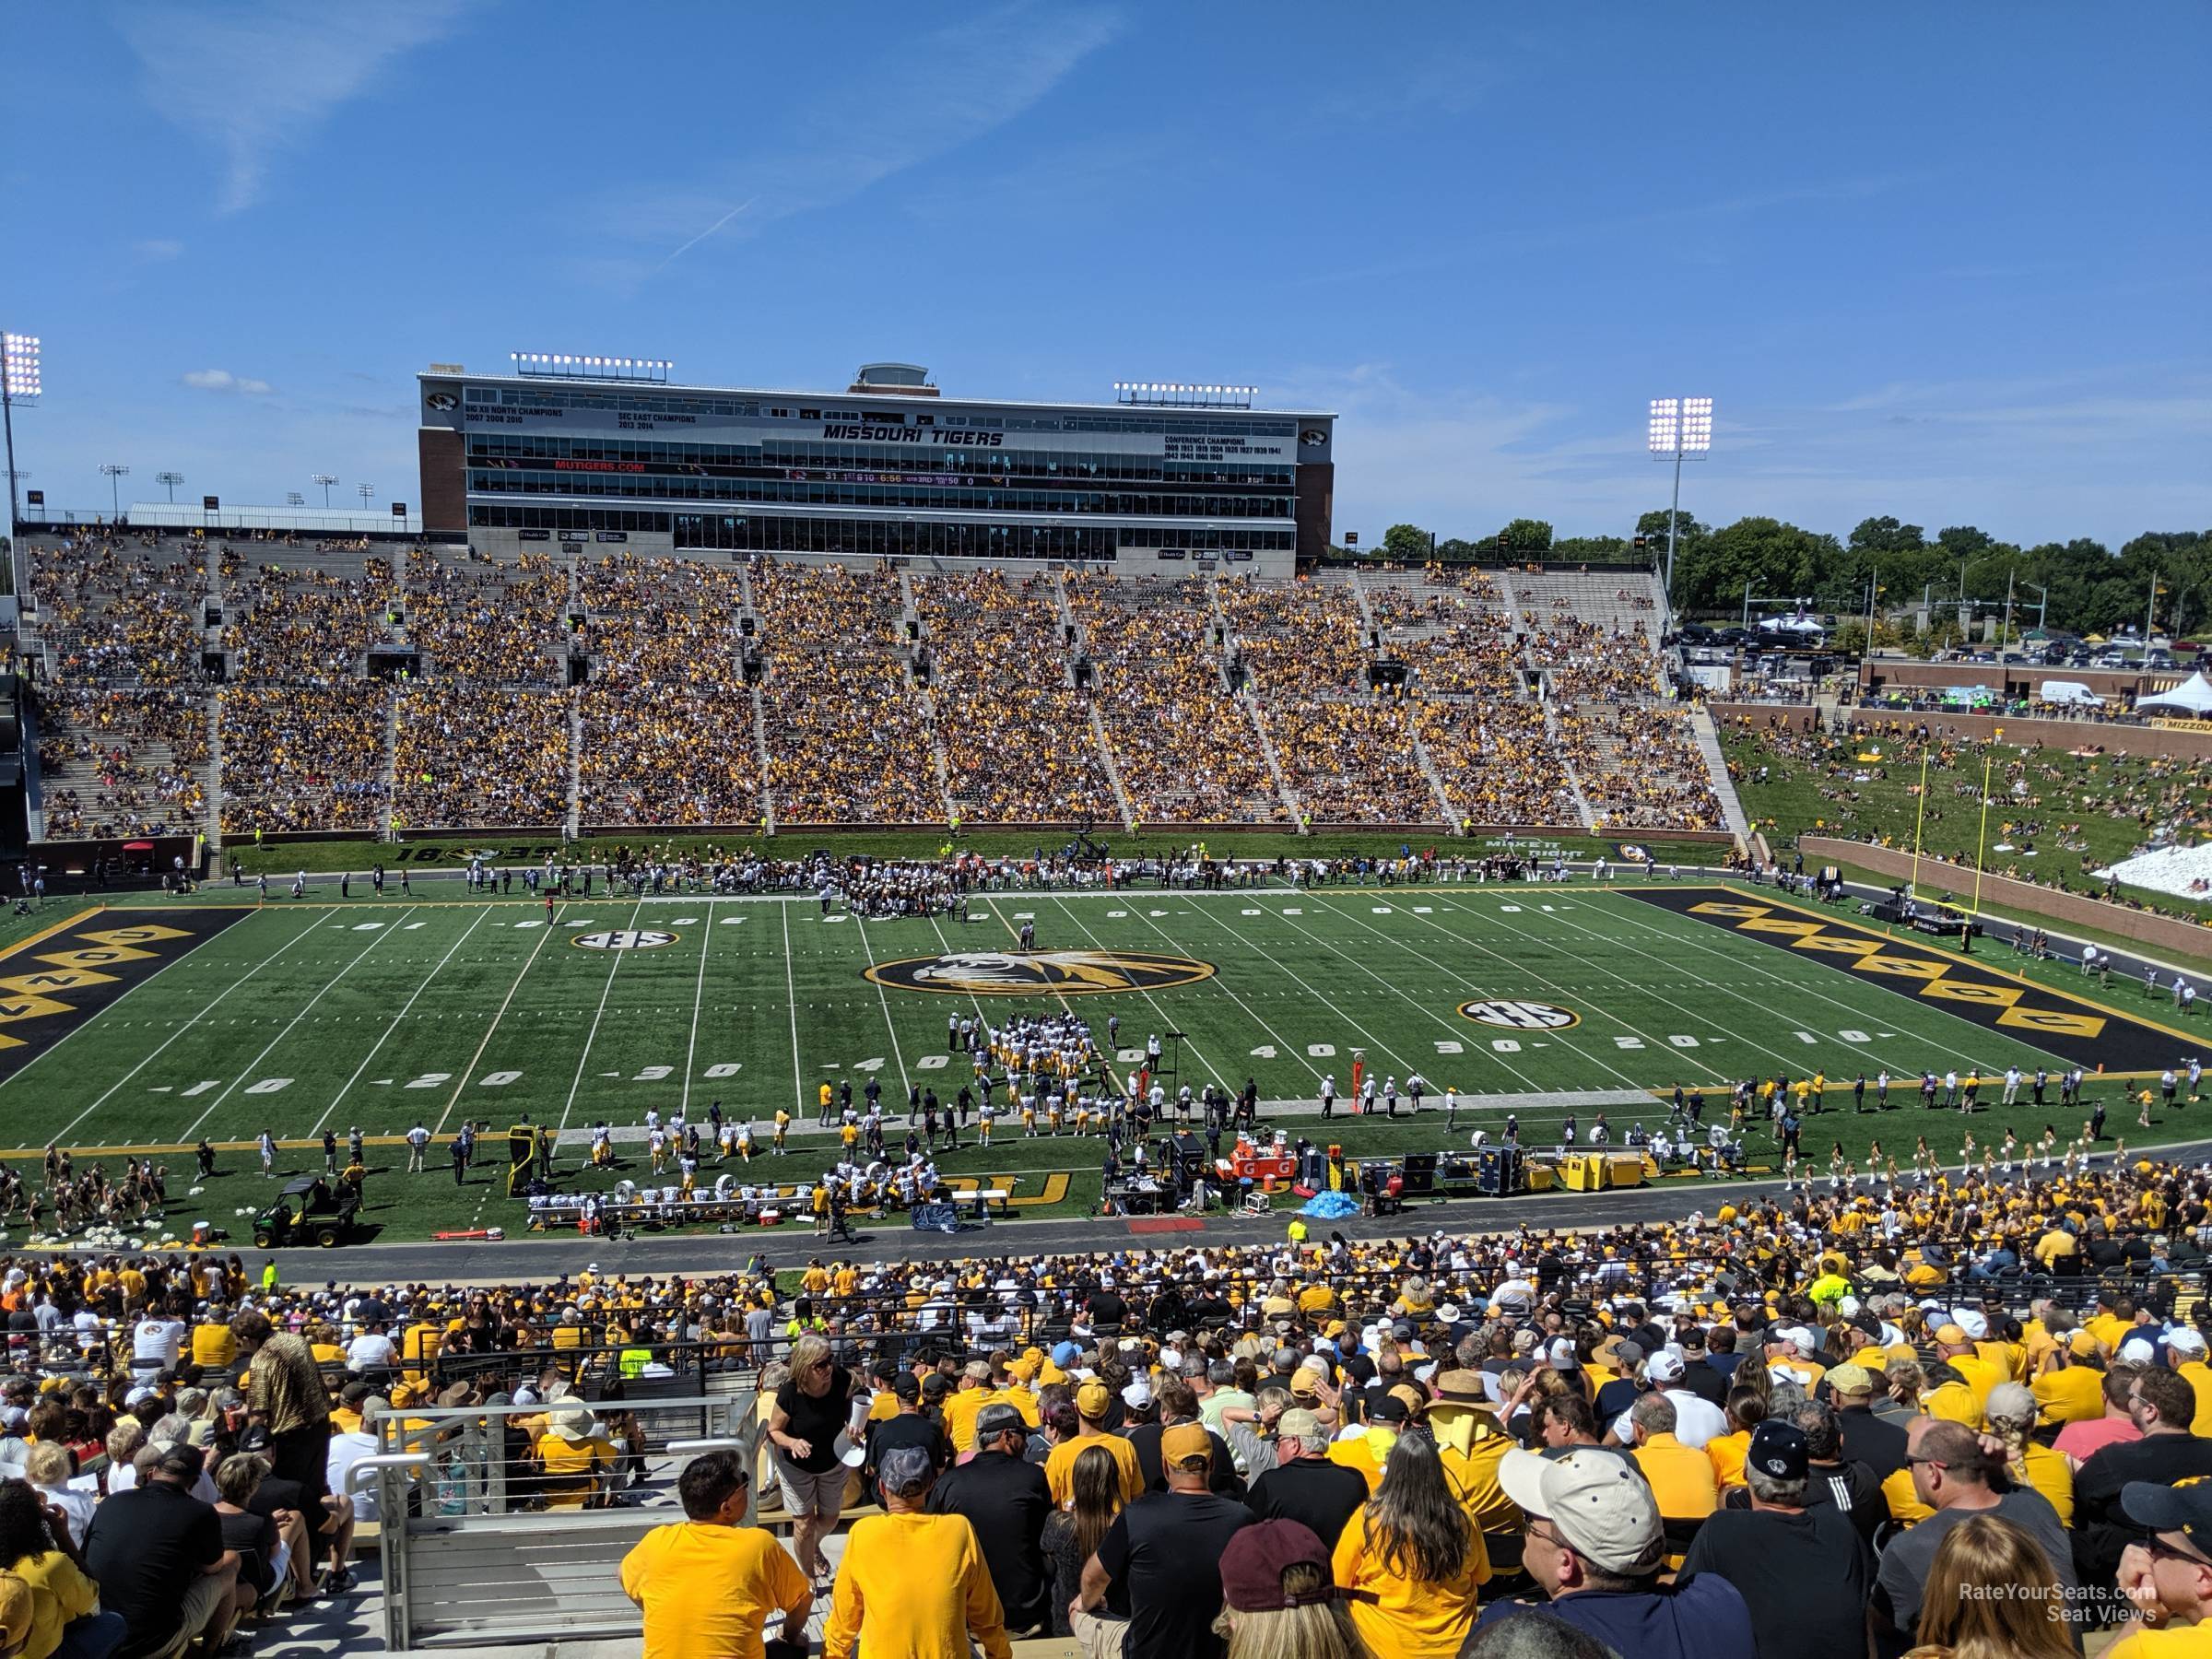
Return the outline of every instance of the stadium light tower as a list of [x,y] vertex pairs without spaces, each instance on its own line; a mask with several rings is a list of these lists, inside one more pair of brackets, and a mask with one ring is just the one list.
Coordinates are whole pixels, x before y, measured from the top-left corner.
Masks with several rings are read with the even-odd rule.
[[288,506],[296,508],[304,507],[304,497],[301,493],[295,490],[287,492],[286,501]]
[[327,511],[330,505],[329,494],[331,488],[340,481],[335,475],[317,474],[312,476],[311,482],[323,488],[325,495],[325,506]]
[[375,488],[372,483],[364,482],[357,486],[357,492],[362,500],[364,513],[368,511],[370,501],[375,493]]
[[131,468],[125,464],[108,463],[101,464],[99,469],[100,473],[110,477],[112,492],[112,523],[120,523],[119,490],[119,480],[121,477],[129,475]]
[[165,470],[156,474],[156,481],[163,485],[167,490],[169,503],[173,505],[175,487],[185,482],[184,475],[173,470]]
[[1682,463],[1688,458],[1702,458],[1711,449],[1713,400],[1710,397],[1653,399],[1649,406],[1648,446],[1654,457],[1674,462],[1673,495],[1670,503],[1664,588],[1670,616]]
[[6,468],[8,474],[8,537],[12,550],[18,521],[17,478],[12,435],[12,408],[16,402],[35,403],[41,394],[40,337],[0,332],[0,428],[5,433]]

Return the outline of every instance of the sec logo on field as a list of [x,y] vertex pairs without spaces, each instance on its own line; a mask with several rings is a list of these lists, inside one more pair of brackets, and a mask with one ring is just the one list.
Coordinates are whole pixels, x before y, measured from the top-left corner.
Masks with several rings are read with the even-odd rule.
[[622,929],[599,931],[578,935],[571,941],[577,947],[600,950],[625,950],[659,948],[675,943],[680,935],[668,931]]
[[1574,1011],[1544,1002],[1514,999],[1473,1001],[1460,1006],[1459,1012],[1465,1018],[1488,1026],[1523,1030],[1564,1029],[1578,1024],[1581,1017]]

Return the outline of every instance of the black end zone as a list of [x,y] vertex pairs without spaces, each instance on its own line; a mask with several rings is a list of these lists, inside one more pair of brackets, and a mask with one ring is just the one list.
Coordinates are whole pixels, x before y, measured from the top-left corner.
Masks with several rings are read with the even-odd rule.
[[1622,895],[1811,959],[2090,1071],[2157,1072],[2201,1043],[2192,1038],[1985,966],[1952,947],[1937,947],[1865,926],[1830,911],[1800,906],[1752,888],[1667,887],[1618,888]]
[[0,955],[0,1084],[8,1079],[76,1029],[93,1018],[136,986],[250,913],[246,909],[182,906],[156,912],[88,909],[51,930],[32,935]]

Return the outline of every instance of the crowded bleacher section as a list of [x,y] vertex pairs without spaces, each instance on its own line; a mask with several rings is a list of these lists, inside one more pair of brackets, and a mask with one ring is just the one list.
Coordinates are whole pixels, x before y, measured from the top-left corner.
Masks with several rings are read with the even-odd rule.
[[[214,1653],[238,1625],[352,1591],[356,1538],[404,1514],[641,1510],[618,1571],[653,1653],[692,1633],[716,1654],[818,1638],[825,1653],[1037,1650],[1093,1655],[1580,1653],[1892,1656],[1913,1651],[2058,1654],[2120,1637],[2124,1659],[2186,1645],[2212,1604],[2212,1384],[2203,1287],[2212,1227],[2212,1169],[2127,1161],[2004,1181],[1973,1171],[1739,1199],[1686,1218],[1364,1239],[897,1263],[820,1255],[801,1268],[653,1278],[599,1272],[500,1286],[294,1287],[234,1255],[16,1257],[0,1264],[10,1373],[0,1381],[0,1523],[16,1582],[0,1577],[0,1626],[33,1631],[26,1654]],[[755,1400],[739,1448],[676,1454],[653,1401],[735,1391]],[[430,1460],[397,1485],[347,1481],[361,1458],[413,1448]],[[488,1442],[497,1475],[451,1454]]]
[[785,824],[1429,824],[1712,830],[1723,818],[1705,760],[1667,694],[1643,594],[1614,574],[1384,571],[1281,580],[1208,572],[1178,579],[971,567],[914,571],[886,562],[725,562],[603,550],[493,559],[465,547],[181,539],[86,532],[31,544],[28,670],[38,696],[47,834],[88,836],[205,827],[212,795],[226,832],[499,827],[522,823],[753,830]]

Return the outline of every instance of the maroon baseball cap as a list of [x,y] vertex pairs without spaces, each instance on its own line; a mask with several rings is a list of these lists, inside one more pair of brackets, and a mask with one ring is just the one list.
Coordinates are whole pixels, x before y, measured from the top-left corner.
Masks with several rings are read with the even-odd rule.
[[[1259,1613],[1327,1602],[1336,1597],[1330,1551],[1308,1526],[1290,1519],[1263,1521],[1241,1528],[1230,1537],[1219,1562],[1225,1604],[1232,1612]],[[1312,1566],[1321,1576],[1321,1583],[1312,1591],[1297,1596],[1285,1593],[1282,1577],[1287,1569],[1300,1562]]]

